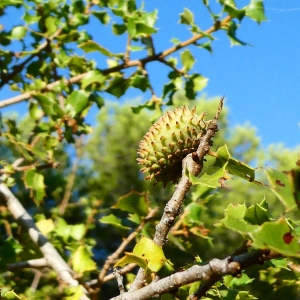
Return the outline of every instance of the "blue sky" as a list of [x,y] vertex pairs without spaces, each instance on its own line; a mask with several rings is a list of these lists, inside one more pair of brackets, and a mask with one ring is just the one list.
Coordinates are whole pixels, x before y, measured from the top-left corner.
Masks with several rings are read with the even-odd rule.
[[[274,143],[283,143],[290,148],[300,145],[300,35],[300,1],[265,0],[265,4],[267,20],[260,25],[248,19],[244,19],[237,33],[238,37],[252,46],[237,46],[231,47],[229,40],[223,32],[217,32],[217,39],[213,44],[213,54],[195,47],[190,47],[197,61],[194,70],[209,78],[208,86],[202,91],[209,97],[226,96],[226,104],[229,108],[230,127],[248,122],[256,128],[264,146]],[[211,26],[211,21],[207,13],[202,7],[202,1],[196,0],[177,0],[171,1],[145,0],[145,9],[151,11],[158,8],[158,16],[157,27],[159,31],[154,37],[155,46],[158,52],[172,46],[171,38],[177,38],[182,41],[192,36],[186,26],[178,24],[179,16],[185,6],[193,12],[197,23],[203,30]],[[119,37],[118,42],[111,38],[109,25],[106,29],[99,31],[91,22],[90,29],[95,40],[113,51],[124,52],[126,37]],[[168,68],[157,63],[147,65],[147,68],[155,90],[160,96],[163,86],[167,81]],[[125,101],[132,98],[141,97],[142,101],[149,100],[149,94],[143,94],[138,90],[131,90],[120,100]],[[5,89],[1,92],[1,100],[17,95]],[[104,68],[106,63],[95,55],[91,54],[92,58],[96,59],[99,67]],[[25,108],[24,104],[18,106],[6,108],[5,111],[16,109],[21,112]],[[240,8],[249,1],[236,1]],[[6,18],[1,21],[10,23],[12,19],[16,22],[16,18]]]

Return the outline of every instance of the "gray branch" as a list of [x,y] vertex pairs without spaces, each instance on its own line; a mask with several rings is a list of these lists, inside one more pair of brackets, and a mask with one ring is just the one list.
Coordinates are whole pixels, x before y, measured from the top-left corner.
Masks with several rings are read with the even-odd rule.
[[[188,269],[182,272],[178,272],[160,280],[153,282],[146,286],[136,291],[124,293],[110,300],[144,300],[174,291],[180,287],[197,281],[201,281],[208,286],[220,280],[223,276],[228,275],[238,276],[245,268],[257,264],[262,264],[266,261],[280,256],[279,254],[268,250],[256,250],[258,251],[248,252],[235,256],[230,256],[222,260],[218,259],[214,259],[205,265],[199,266],[200,265],[195,265]],[[190,295],[190,299],[200,299],[195,295]]]
[[[27,212],[19,201],[12,193],[8,187],[2,183],[0,185],[0,196],[6,203],[8,209],[13,216],[23,229],[27,230],[27,231],[33,242],[37,244],[43,254],[48,266],[52,268],[59,276],[61,280],[69,286],[75,287],[79,285],[78,281],[71,277],[72,271],[68,265],[59,254],[57,251],[44,235],[40,232],[31,216]],[[85,295],[81,296],[81,300],[90,299]],[[85,291],[83,287],[84,293]]]

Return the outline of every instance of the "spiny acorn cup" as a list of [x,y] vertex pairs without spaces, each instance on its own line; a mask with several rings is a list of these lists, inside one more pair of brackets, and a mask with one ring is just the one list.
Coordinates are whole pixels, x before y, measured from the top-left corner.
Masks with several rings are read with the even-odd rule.
[[206,122],[203,119],[207,112],[203,112],[200,116],[196,114],[196,106],[190,111],[188,107],[184,106],[180,108],[177,108],[173,111],[169,111],[164,115],[155,123],[151,127],[139,144],[138,153],[140,157],[137,160],[140,165],[142,165],[141,172],[150,174],[144,178],[146,179],[155,180],[154,184],[161,182],[163,183],[164,187],[170,182],[177,183],[182,174],[182,161],[186,156],[188,154],[196,151],[200,143],[200,139],[205,133],[210,121]]

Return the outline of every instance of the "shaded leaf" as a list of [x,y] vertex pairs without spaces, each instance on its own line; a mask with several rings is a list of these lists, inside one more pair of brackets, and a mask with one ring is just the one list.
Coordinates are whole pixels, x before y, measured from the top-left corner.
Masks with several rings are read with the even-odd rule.
[[145,196],[145,194],[141,194],[133,191],[126,195],[119,198],[117,202],[112,208],[117,209],[118,209],[132,213],[134,213],[140,216],[146,216],[148,213],[148,202]]
[[129,83],[128,80],[123,78],[123,76],[118,75],[111,81],[106,91],[107,92],[119,98],[120,97],[124,94],[129,87]]
[[125,227],[127,226],[122,225],[121,220],[117,218],[117,217],[112,214],[111,214],[107,216],[103,216],[99,221],[104,224],[108,224],[111,225],[117,229],[123,232],[128,232],[126,231],[130,230],[130,227]]
[[251,224],[256,225],[260,225],[264,223],[265,222],[270,221],[272,220],[268,207],[268,205],[265,199],[259,204],[256,204],[252,205],[248,208],[246,213],[244,219]]

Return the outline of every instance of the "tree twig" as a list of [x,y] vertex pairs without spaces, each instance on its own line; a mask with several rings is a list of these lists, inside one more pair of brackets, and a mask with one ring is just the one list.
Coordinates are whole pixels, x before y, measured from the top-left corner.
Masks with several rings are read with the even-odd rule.
[[[198,40],[206,37],[207,35],[212,33],[227,25],[233,17],[227,16],[221,21],[217,22],[203,33],[196,34],[191,38],[187,40],[165,50],[159,53],[149,56],[147,56],[139,60],[131,60],[118,65],[108,69],[100,70],[104,76],[105,75],[110,74],[125,69],[132,67],[138,67],[146,64],[153,61],[160,61],[169,55],[189,45],[194,43]],[[0,101],[0,108],[15,104],[23,101],[28,99],[39,91],[30,91],[22,94],[11,98]],[[69,85],[80,82],[86,75],[88,73],[83,73],[67,79],[64,79],[64,84]],[[44,87],[41,91],[52,91],[54,87],[58,86],[62,82],[59,80],[49,84]]]
[[[123,300],[127,299],[134,300],[145,300],[155,296],[156,295],[160,295],[174,291],[180,287],[197,281],[201,281],[205,283],[216,282],[226,275],[232,275],[234,276],[241,273],[241,271],[255,264],[262,264],[266,261],[276,258],[281,257],[281,255],[275,252],[268,250],[256,250],[258,251],[249,252],[233,257],[230,256],[222,260],[218,259],[214,259],[205,265],[195,265],[184,271],[175,273],[169,276],[154,282],[136,291],[123,293],[123,294],[110,299],[112,300]],[[192,298],[194,295],[189,298],[195,300],[200,298]]]
[[83,142],[83,138],[82,136],[77,139],[75,143],[76,151],[76,156],[73,162],[73,166],[72,167],[71,172],[68,177],[67,183],[64,195],[62,201],[60,205],[59,210],[60,215],[63,215],[67,207],[69,200],[71,196],[76,176],[77,170],[79,165],[79,161],[83,153],[83,146],[82,148]]
[[113,263],[117,260],[124,251],[131,241],[133,241],[139,232],[144,226],[146,222],[154,216],[157,211],[157,209],[151,209],[148,214],[136,229],[134,232],[133,232],[125,239],[123,241],[114,253],[109,256],[108,257],[105,262],[103,267],[99,275],[97,284],[99,290],[101,287],[102,283],[104,283],[105,276]]
[[62,29],[63,28],[59,28],[55,33],[48,38],[47,38],[45,42],[44,42],[36,49],[34,53],[30,55],[27,59],[20,64],[15,66],[14,65],[13,71],[5,76],[2,76],[2,79],[0,83],[0,88],[4,86],[7,83],[16,75],[22,71],[22,70],[28,62],[29,62],[36,56],[45,48],[46,48],[49,43],[61,33]]
[[41,258],[39,259],[35,259],[21,262],[9,264],[7,264],[7,269],[8,271],[12,271],[21,269],[30,268],[40,268],[49,266],[47,262],[46,258]]

